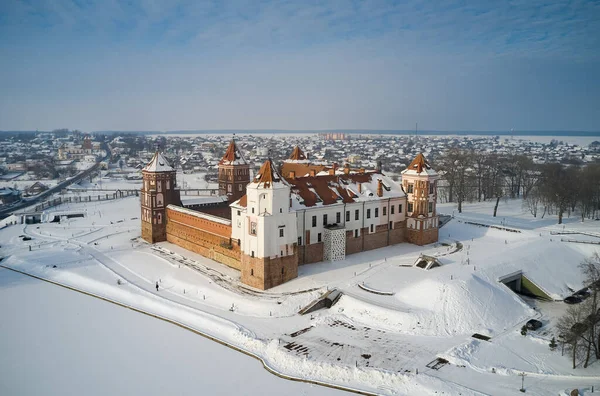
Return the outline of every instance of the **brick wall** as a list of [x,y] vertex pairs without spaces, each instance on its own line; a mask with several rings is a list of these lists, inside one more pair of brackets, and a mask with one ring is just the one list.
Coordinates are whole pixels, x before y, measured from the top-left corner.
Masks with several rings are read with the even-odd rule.
[[231,225],[224,224],[177,211],[169,208],[167,208],[167,214],[168,222],[173,223],[179,223],[194,228],[227,238],[228,240],[231,235]]
[[299,248],[298,261],[299,265],[313,263],[323,261],[323,252],[324,244],[321,242],[302,246]]
[[378,232],[370,233],[369,235],[367,227],[363,229],[364,247],[365,251],[379,248],[387,246],[388,238],[388,233],[387,229]]
[[391,231],[390,229],[389,244],[392,245],[406,242],[406,220],[404,221],[394,223],[394,227]]
[[241,281],[246,284],[261,290],[268,289],[277,286],[297,277],[298,275],[298,255],[296,249],[293,255],[283,257],[269,258],[263,258],[251,257],[242,253],[241,260]]
[[346,233],[346,255],[357,253],[362,251],[363,243],[363,234],[359,235],[356,239],[354,236],[354,231],[349,229]]
[[236,240],[232,240],[228,237],[231,235],[231,226],[196,217],[167,209],[167,223],[166,227],[167,241],[211,259],[236,269],[240,270],[241,252]]
[[438,228],[433,228],[428,230],[422,230],[408,229],[406,234],[408,242],[421,246],[428,244],[433,243],[438,241],[439,232]]

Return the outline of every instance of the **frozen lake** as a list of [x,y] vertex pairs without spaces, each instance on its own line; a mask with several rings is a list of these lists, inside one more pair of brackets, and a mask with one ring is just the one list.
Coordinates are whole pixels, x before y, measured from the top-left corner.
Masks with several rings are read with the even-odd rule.
[[0,395],[200,395],[268,395],[273,394],[318,395],[341,394],[343,392],[314,385],[285,380],[268,373],[257,360],[178,327],[133,311],[66,289],[0,268],[0,351]]

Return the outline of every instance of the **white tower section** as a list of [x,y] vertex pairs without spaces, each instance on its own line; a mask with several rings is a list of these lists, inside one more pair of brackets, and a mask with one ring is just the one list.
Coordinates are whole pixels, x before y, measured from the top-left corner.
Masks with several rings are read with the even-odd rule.
[[261,258],[273,258],[290,256],[294,254],[294,245],[297,241],[296,213],[290,207],[290,185],[277,173],[270,159],[264,163],[253,181],[246,186],[245,208],[243,205],[244,197],[231,205],[232,211],[232,238],[240,240],[242,253],[250,257]]

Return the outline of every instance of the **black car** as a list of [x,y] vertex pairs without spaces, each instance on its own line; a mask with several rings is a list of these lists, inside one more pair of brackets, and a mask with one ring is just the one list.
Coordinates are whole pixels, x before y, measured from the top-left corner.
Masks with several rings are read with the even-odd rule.
[[564,299],[564,302],[568,304],[577,304],[582,302],[583,300],[582,298],[574,295],[573,295]]
[[526,324],[526,328],[530,330],[536,330],[542,327],[543,325],[544,324],[540,321],[535,319],[530,319]]
[[578,297],[584,300],[588,298],[591,294],[590,290],[586,288],[576,292],[572,295]]

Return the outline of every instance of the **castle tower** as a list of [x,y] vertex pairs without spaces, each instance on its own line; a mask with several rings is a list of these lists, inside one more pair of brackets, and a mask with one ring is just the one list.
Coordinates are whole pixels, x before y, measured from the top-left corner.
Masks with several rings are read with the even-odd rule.
[[244,195],[246,186],[250,180],[249,166],[236,144],[234,139],[232,139],[225,154],[220,161],[218,165],[219,196],[227,196],[230,203],[236,201]]
[[406,170],[402,171],[402,186],[407,195],[407,206],[406,210],[407,222],[407,240],[412,243],[419,245],[423,245],[432,243],[438,241],[438,218],[436,210],[437,190],[437,183],[438,175],[431,167],[421,152],[411,163]]
[[291,206],[290,196],[291,192],[290,185],[279,175],[269,158],[262,166],[253,181],[246,186],[246,197],[232,206],[232,224],[238,224],[239,229],[232,231],[232,236],[240,240],[242,253],[241,258],[241,282],[263,290],[276,286],[297,277],[298,269],[297,234],[296,215]]
[[148,165],[142,171],[143,183],[141,191],[141,198],[142,238],[150,243],[162,242],[166,240],[166,207],[170,204],[181,205],[179,190],[176,185],[176,171],[168,163],[163,154],[157,151]]

